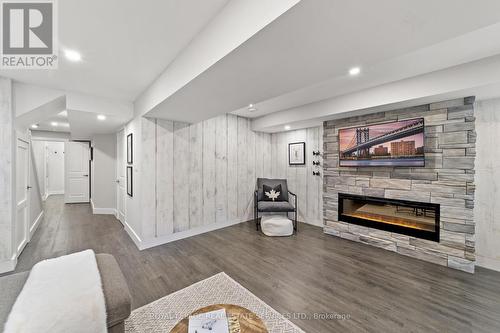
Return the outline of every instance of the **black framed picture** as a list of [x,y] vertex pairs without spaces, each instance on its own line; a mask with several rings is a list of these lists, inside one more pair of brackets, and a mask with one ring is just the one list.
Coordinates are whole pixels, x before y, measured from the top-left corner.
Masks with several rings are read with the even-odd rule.
[[131,133],[127,135],[127,163],[132,164],[133,162],[133,134]]
[[127,186],[127,194],[131,197],[133,197],[133,167],[131,166],[127,166],[126,178]]
[[289,161],[289,165],[305,165],[305,142],[297,142],[295,143],[289,143],[288,149]]

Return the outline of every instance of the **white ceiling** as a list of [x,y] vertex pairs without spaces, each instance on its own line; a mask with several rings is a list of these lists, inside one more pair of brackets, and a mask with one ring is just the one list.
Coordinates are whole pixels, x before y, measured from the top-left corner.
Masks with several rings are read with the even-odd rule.
[[[468,74],[460,75],[464,80],[453,89],[453,76],[438,74],[448,69],[475,63],[474,69],[484,68],[480,60],[500,54],[500,0],[471,0],[376,0],[303,0],[299,2],[282,0],[281,5],[263,12],[264,1],[248,9],[253,0],[230,1],[226,0],[171,0],[144,2],[129,0],[89,1],[66,0],[59,2],[60,49],[71,48],[80,51],[84,57],[82,63],[69,63],[62,57],[57,71],[0,71],[0,75],[13,78],[18,81],[61,90],[66,99],[66,108],[73,138],[87,138],[91,135],[113,132],[132,118],[132,103],[143,105],[147,116],[190,122],[196,122],[227,112],[254,118],[253,126],[255,130],[278,131],[288,119],[295,127],[311,125],[342,109],[328,111],[332,103],[315,115],[304,105],[336,98],[342,101],[349,100],[349,106],[363,105],[351,101],[364,91],[372,100],[362,99],[368,111],[382,100],[397,101],[413,95],[415,102],[438,97],[422,91],[411,95],[402,90],[405,81],[425,85],[427,81],[411,80],[434,73],[429,82],[443,88],[440,97],[454,96],[459,92],[476,93],[475,87],[487,89],[489,97],[500,79],[496,72],[474,79],[474,85],[467,86]],[[179,82],[183,82],[164,95],[166,85],[154,85],[161,79]],[[361,66],[362,74],[356,77],[346,75],[351,66]],[[216,57],[208,51],[227,44],[231,45]],[[108,114],[107,122],[96,122],[97,113]],[[259,110],[251,113],[245,107],[252,102]],[[199,71],[192,70],[198,62],[206,65]],[[198,41],[206,52],[195,52]],[[439,79],[443,75],[447,78],[446,89]],[[111,99],[107,102],[94,100],[95,96]],[[256,23],[264,13],[270,17]],[[154,103],[149,100],[152,95],[157,97]],[[30,109],[34,103],[23,103]],[[241,29],[253,25],[255,29]],[[386,95],[374,94],[382,90]],[[46,106],[42,111],[49,115]]]
[[71,129],[71,139],[76,140],[82,140],[91,138],[97,134],[103,134],[116,133],[128,119],[121,114],[107,115],[105,120],[101,120],[97,119],[97,114],[92,112],[69,110],[68,117]]
[[59,41],[60,55],[65,48],[77,50],[82,54],[83,61],[79,63],[68,62],[63,56],[59,56],[59,68],[55,70],[1,70],[0,75],[24,82],[69,91],[74,91],[92,95],[128,101],[133,101],[168,65],[190,41],[217,13],[229,0],[172,0],[150,1],[126,0],[65,0],[58,2],[59,32]]
[[[479,3],[466,0],[417,1],[411,0],[348,1],[336,0],[302,0],[239,47],[151,111],[148,115],[183,121],[194,122],[225,112],[231,112],[245,107],[250,103],[255,103],[260,110],[253,114],[240,110],[239,114],[251,117],[259,116],[373,86],[429,72],[478,59],[478,54],[473,53],[474,44],[453,43],[459,56],[452,57],[452,52],[442,52],[447,42],[500,22],[500,2],[496,0],[484,0]],[[491,49],[498,51],[498,43],[483,39],[482,56],[492,56]],[[351,66],[361,66],[364,74],[354,79],[346,74]],[[424,58],[420,57],[421,50],[426,50]],[[280,103],[267,103],[277,98]],[[322,86],[326,82],[331,85]]]
[[35,125],[39,125],[35,130],[43,131],[66,132],[70,132],[70,125],[68,121],[68,111],[63,111],[55,115],[47,118],[40,122]]

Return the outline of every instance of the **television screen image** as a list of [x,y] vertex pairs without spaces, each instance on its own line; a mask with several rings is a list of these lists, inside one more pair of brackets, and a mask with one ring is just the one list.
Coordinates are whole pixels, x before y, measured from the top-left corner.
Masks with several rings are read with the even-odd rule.
[[399,121],[342,129],[339,130],[339,166],[394,166],[421,167],[425,166],[424,149],[424,118]]

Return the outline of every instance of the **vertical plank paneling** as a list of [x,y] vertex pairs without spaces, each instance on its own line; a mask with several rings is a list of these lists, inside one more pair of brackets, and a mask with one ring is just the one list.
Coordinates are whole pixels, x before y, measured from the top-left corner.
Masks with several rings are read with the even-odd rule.
[[215,178],[216,190],[215,194],[216,214],[216,223],[225,223],[228,219],[227,214],[228,210],[227,205],[228,205],[227,196],[227,173],[228,169],[227,162],[227,115],[220,115],[215,120],[216,124],[215,133]]
[[189,227],[194,228],[202,225],[203,221],[203,194],[202,190],[203,182],[203,172],[202,174],[203,166],[202,162],[203,146],[203,123],[192,124],[189,128],[190,142],[189,140],[190,150],[189,175]]
[[255,136],[255,178],[262,177],[263,177],[264,173],[264,156],[265,148],[263,140],[264,133],[258,132],[253,132],[255,133],[254,138]]
[[[141,192],[140,199],[142,203],[142,209],[139,215],[141,217],[142,229],[142,237],[146,239],[151,238],[156,236],[156,208],[155,204],[156,198],[156,180],[155,176],[156,172],[156,155],[155,151],[156,147],[156,120],[142,117],[140,120],[142,134],[140,137],[134,136],[132,140],[141,140],[141,162],[140,166],[141,178]],[[134,160],[134,168],[138,165],[138,159],[137,156]],[[134,196],[138,195],[137,189],[134,189]],[[133,184],[137,184],[136,180]]]
[[299,195],[298,190],[296,185],[297,167],[297,166],[289,164],[288,148],[290,143],[294,143],[297,142],[296,135],[295,131],[291,131],[286,133],[286,137],[284,146],[286,147],[286,177],[288,180],[288,185],[290,190],[296,194]]
[[216,121],[214,117],[203,122],[203,183],[203,224],[206,225],[215,223],[216,219],[216,200],[215,196],[216,180],[215,150],[216,142],[215,137]]
[[[257,177],[287,178],[290,187],[299,197],[299,220],[317,224],[322,215],[322,186],[321,177],[312,176],[312,150],[321,149],[321,127],[274,134],[251,131],[251,122],[247,119],[231,115],[224,115],[191,125],[159,119],[155,120],[143,118],[142,123],[142,169],[144,189],[142,199],[144,209],[142,213],[144,238],[160,237],[209,224],[246,221],[253,218],[253,193]],[[288,166],[288,143],[306,141],[306,166]]]
[[247,154],[247,177],[246,200],[246,207],[244,220],[249,220],[253,218],[253,198],[252,194],[255,190],[256,172],[256,148],[255,141],[256,134],[251,128],[251,122],[247,120],[247,145],[248,149]]
[[264,170],[263,171],[263,177],[267,178],[271,178],[273,177],[273,173],[272,152],[272,138],[271,134],[269,134],[265,133],[264,135],[263,133],[263,153],[264,151],[263,166]]
[[174,185],[173,180],[174,164],[173,135],[174,129],[172,121],[160,119],[157,119],[157,199],[157,236],[164,236],[173,233],[173,201]]
[[311,147],[307,142],[307,129],[296,130],[294,140],[296,142],[306,142],[305,153],[305,165],[301,165],[295,166],[296,173],[295,174],[295,190],[298,197],[299,215],[301,222],[306,220],[305,216],[307,211],[307,192],[306,188],[307,166],[311,161],[312,151]]
[[319,156],[320,166],[320,175],[318,178],[318,197],[319,201],[318,208],[318,214],[319,220],[323,226],[324,223],[323,218],[324,215],[323,212],[323,179],[324,175],[323,164],[324,160],[323,159],[324,154],[323,145],[323,126],[319,126],[318,129],[318,148],[320,152],[320,158]]
[[318,128],[308,128],[307,131],[307,142],[310,148],[310,159],[307,165],[307,174],[306,178],[307,182],[306,209],[306,220],[311,220],[311,223],[318,223],[319,219],[319,202],[318,195],[319,177],[312,174],[314,170],[315,171],[320,170],[320,168],[314,166],[312,163],[314,160],[318,160],[318,157],[312,155],[312,151],[319,150],[318,133]]
[[[313,159],[312,150],[318,150],[322,151],[322,126],[319,127],[293,131],[271,134],[271,170],[273,178],[287,178],[290,190],[296,193],[298,197],[299,217],[300,220],[307,223],[317,224],[321,222],[322,218],[322,176],[312,176],[312,171],[317,169],[312,167],[312,161]],[[288,162],[288,144],[295,142],[306,142],[306,166],[289,166]],[[322,174],[322,166],[318,169]],[[320,164],[322,162],[320,157]]]
[[190,149],[189,145],[190,135],[190,128],[189,124],[178,122],[174,122],[174,129],[173,146],[174,152],[173,157],[174,161],[173,166],[174,171],[173,178],[173,191],[172,193],[174,201],[173,224],[173,232],[185,231],[185,230],[189,229],[189,224],[190,200],[189,189]]
[[287,178],[288,160],[288,152],[287,133],[281,133],[277,135],[279,136],[277,141],[278,145],[276,158],[277,160],[277,177],[280,178]]
[[247,176],[247,154],[248,150],[247,143],[247,121],[245,118],[237,117],[238,129],[237,133],[238,139],[238,159],[237,163],[238,167],[238,178],[237,176],[238,184],[238,216],[239,220],[244,220],[245,212],[246,214],[247,202],[248,179]]
[[278,153],[278,149],[279,143],[278,145],[279,134],[272,134],[271,137],[271,158],[270,156],[271,162],[271,172],[272,178],[279,178],[278,168],[278,159],[277,157]]
[[228,130],[227,131],[227,203],[228,219],[231,221],[238,221],[238,118],[234,115],[228,114],[227,117]]

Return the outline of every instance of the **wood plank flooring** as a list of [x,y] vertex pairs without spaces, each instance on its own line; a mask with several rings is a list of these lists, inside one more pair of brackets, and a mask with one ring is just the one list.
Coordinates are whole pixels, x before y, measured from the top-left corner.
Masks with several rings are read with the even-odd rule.
[[104,215],[92,215],[88,204],[64,205],[60,196],[52,196],[47,200],[45,219],[20,257],[16,271],[28,270],[40,260],[90,248],[99,253],[104,252],[113,254],[117,259],[130,287],[133,299],[133,307],[136,308],[219,272],[224,271],[276,310],[291,317],[292,321],[308,332],[500,332],[500,273],[478,268],[476,274],[472,275],[403,256],[391,252],[323,234],[321,228],[301,224],[298,236],[283,238],[269,238],[255,231],[253,223],[245,223],[139,252],[115,217]]

